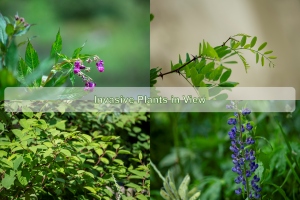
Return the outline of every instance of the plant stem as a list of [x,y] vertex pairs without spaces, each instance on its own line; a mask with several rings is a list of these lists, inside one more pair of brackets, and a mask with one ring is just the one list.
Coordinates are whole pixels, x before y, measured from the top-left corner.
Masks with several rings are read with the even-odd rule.
[[164,183],[165,179],[157,168],[154,163],[153,164],[151,160],[150,159],[150,163],[153,168],[158,175],[162,180]]

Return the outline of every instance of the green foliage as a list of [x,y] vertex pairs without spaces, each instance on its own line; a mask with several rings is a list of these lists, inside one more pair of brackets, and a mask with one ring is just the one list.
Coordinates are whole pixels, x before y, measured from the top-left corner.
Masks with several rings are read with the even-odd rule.
[[[0,187],[0,199],[21,199],[33,196],[39,199],[68,199],[72,197],[83,199],[111,199],[120,195],[125,198],[146,199],[149,195],[150,184],[149,159],[150,148],[149,125],[149,114],[145,113],[40,113],[5,113],[1,104],[0,117],[0,172],[1,176]],[[132,191],[129,198],[128,191]]]
[[[158,167],[159,171],[163,174],[172,171],[175,183],[181,182],[188,173],[191,179],[191,188],[195,187],[201,191],[201,200],[216,199],[230,199],[234,200],[243,199],[241,196],[237,196],[234,191],[238,186],[234,181],[236,174],[231,171],[232,166],[231,153],[229,149],[230,141],[227,133],[230,129],[226,122],[233,114],[219,113],[151,113],[151,159]],[[254,126],[254,136],[256,143],[256,161],[259,166],[257,173],[261,179],[262,195],[262,199],[298,199],[300,196],[299,185],[300,187],[300,169],[299,165],[300,157],[299,125],[300,115],[299,101],[297,101],[296,109],[292,114],[282,113],[251,113],[249,123]],[[164,187],[156,173],[151,171],[151,197],[158,200],[163,199],[160,193],[161,188]]]
[[[174,72],[179,73],[187,80],[192,87],[234,87],[240,83],[230,81],[226,81],[230,78],[232,69],[227,64],[235,64],[239,63],[235,60],[231,60],[233,56],[237,56],[242,62],[244,66],[246,73],[250,66],[246,59],[242,54],[242,51],[249,51],[256,55],[256,63],[258,63],[260,57],[261,65],[264,66],[266,60],[267,62],[268,60],[270,68],[275,66],[271,59],[277,58],[274,56],[268,56],[274,51],[267,51],[262,54],[262,50],[266,47],[267,43],[266,41],[258,47],[257,50],[254,48],[257,41],[257,36],[252,37],[248,35],[240,33],[228,38],[228,40],[221,45],[213,48],[209,43],[204,40],[199,45],[199,56],[193,56],[193,59],[190,59],[188,52],[186,55],[186,62],[183,64],[180,54],[178,63],[171,62],[171,71],[164,73],[157,74],[161,71],[157,69],[151,71],[151,86],[156,83],[155,80],[158,76],[162,78],[166,75]],[[229,41],[230,45],[226,45]]]
[[167,200],[195,200],[199,199],[201,192],[196,189],[191,189],[193,190],[188,191],[188,186],[190,182],[190,176],[188,175],[186,175],[180,184],[179,188],[177,190],[173,175],[171,171],[168,171],[168,174],[165,179],[163,183],[164,188],[160,190],[160,193],[163,198]]
[[[0,43],[1,47],[0,56],[0,99],[4,99],[4,89],[9,86],[50,87],[62,86],[69,78],[73,86],[74,84],[75,78],[73,70],[73,64],[77,59],[84,60],[90,59],[96,61],[100,57],[93,55],[85,54],[81,54],[84,45],[74,50],[72,57],[70,57],[61,53],[62,49],[62,38],[60,34],[60,30],[58,30],[55,40],[52,45],[50,52],[49,58],[42,61],[39,60],[38,54],[31,43],[29,38],[27,41],[20,42],[17,46],[16,41],[16,37],[27,33],[32,25],[22,20],[17,14],[12,25],[9,20],[0,14]],[[27,45],[24,58],[18,56],[18,47],[27,43]],[[93,80],[85,74],[83,75],[89,80]]]
[[154,18],[154,16],[151,12],[150,15],[150,23]]

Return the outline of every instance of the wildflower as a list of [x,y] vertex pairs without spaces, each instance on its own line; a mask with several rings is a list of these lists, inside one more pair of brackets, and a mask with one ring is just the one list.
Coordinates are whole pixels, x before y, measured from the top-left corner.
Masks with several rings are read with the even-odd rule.
[[[246,138],[244,142],[241,134],[246,130],[251,131],[253,127],[249,122],[244,125],[238,120],[243,120],[243,117],[241,115],[245,116],[251,113],[251,109],[245,108],[240,113],[234,113],[236,118],[231,118],[226,122],[230,125],[234,125],[228,133],[229,137],[231,141],[231,144],[229,148],[232,152],[231,156],[234,167],[232,167],[232,171],[238,175],[234,180],[236,184],[242,184],[247,192],[250,192],[246,195],[250,198],[249,199],[253,198],[257,199],[261,197],[260,196],[261,189],[257,183],[261,180],[257,175],[253,175],[258,167],[258,165],[255,161],[256,159],[254,150],[249,148],[244,149],[244,145],[251,145],[255,143],[255,140],[251,136]],[[235,189],[235,194],[240,195],[242,192],[242,188]],[[249,182],[252,176],[251,185],[251,189],[246,187],[249,187]]]
[[236,118],[230,118],[227,123],[230,125],[235,125],[237,122]]
[[75,67],[74,69],[74,73],[77,74],[80,72],[80,69]]
[[240,195],[242,191],[241,187],[240,189],[239,187],[236,191],[235,189],[235,193],[238,195]]
[[246,108],[242,110],[242,115],[245,115],[243,116],[250,114],[251,112],[251,110],[247,108]]
[[246,128],[248,131],[252,130],[253,126],[249,123],[247,123]]
[[97,84],[90,81],[89,81],[87,82],[86,82],[84,90],[89,91],[93,91],[93,90],[96,85]]
[[103,60],[99,60],[96,64],[97,68],[98,68],[99,72],[103,72],[104,70],[104,61]]
[[[92,79],[83,72],[80,70],[84,70],[86,72],[90,72],[90,67],[86,67],[83,63],[82,60],[78,59],[74,62],[74,66],[73,70],[74,74],[75,74],[82,78],[82,79],[85,83],[85,87],[84,90],[89,91],[93,91],[93,90],[96,85],[97,84],[93,82]],[[96,61],[96,65],[99,71],[102,72],[104,71],[104,61],[99,59],[99,57],[94,55],[93,60],[90,58],[89,58],[85,61],[89,63],[93,61]]]

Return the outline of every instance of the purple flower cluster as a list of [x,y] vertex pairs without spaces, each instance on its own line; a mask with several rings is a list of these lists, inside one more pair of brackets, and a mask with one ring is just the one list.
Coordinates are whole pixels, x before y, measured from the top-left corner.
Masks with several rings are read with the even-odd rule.
[[[257,184],[260,179],[257,175],[253,175],[255,171],[258,167],[258,165],[255,161],[256,159],[254,150],[249,148],[248,146],[254,144],[255,140],[251,136],[247,137],[244,142],[242,135],[245,131],[245,129],[250,132],[253,127],[249,122],[244,126],[241,121],[242,116],[245,116],[251,113],[250,109],[245,108],[247,109],[243,109],[241,113],[235,113],[235,117],[230,118],[227,122],[230,125],[234,125],[228,133],[231,141],[231,145],[229,149],[233,152],[231,156],[234,167],[231,168],[233,172],[237,173],[237,177],[234,181],[238,184],[242,183],[243,187],[247,191],[249,199],[253,198],[257,199],[260,198],[260,193],[261,189]],[[240,187],[234,191],[238,195],[242,193],[242,188]],[[252,176],[251,185],[251,192],[248,184],[248,180],[250,180]]]
[[[93,82],[91,78],[84,74],[81,70],[88,72],[90,71],[90,68],[83,65],[83,62],[79,59],[74,62],[74,68],[73,70],[74,74],[75,74],[82,78],[85,83],[85,88],[83,89],[89,91],[93,91],[93,90],[96,85],[97,84]],[[92,62],[94,60],[96,63],[97,68],[99,72],[104,72],[104,61],[99,59],[98,55],[97,57],[96,55],[93,60],[89,58],[87,60],[88,63]]]

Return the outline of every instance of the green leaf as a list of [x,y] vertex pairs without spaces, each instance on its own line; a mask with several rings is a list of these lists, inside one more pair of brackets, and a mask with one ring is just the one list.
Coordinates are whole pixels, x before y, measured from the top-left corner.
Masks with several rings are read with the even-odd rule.
[[235,61],[227,61],[223,63],[230,64],[237,64],[239,62]]
[[237,34],[232,37],[239,36],[251,37],[251,36],[243,33],[239,33]]
[[209,43],[207,43],[207,51],[206,55],[212,58],[217,58],[218,59],[219,58],[217,53],[214,48],[211,47]]
[[85,45],[85,42],[82,46],[74,50],[72,57],[73,58],[78,58],[80,53]]
[[113,162],[115,162],[119,164],[120,165],[124,165],[124,162],[122,160],[118,159],[114,159]]
[[17,47],[15,41],[16,40],[12,40],[10,46],[8,48],[5,60],[6,61],[6,65],[11,72],[13,72],[14,75],[17,75],[18,70],[17,72],[18,56]]
[[101,162],[103,162],[105,164],[109,164],[109,160],[107,158],[103,157],[100,158]]
[[238,54],[238,55],[243,63],[245,68],[246,73],[248,71],[246,70],[250,67],[245,58],[240,54]]
[[118,151],[118,154],[131,154],[131,152],[127,150],[122,150],[122,149]]
[[[214,69],[210,75],[210,79],[214,80],[212,81],[217,81],[220,77],[224,68],[221,64],[219,67],[218,66],[215,70]],[[202,78],[201,82],[203,80]]]
[[5,29],[6,33],[10,36],[12,36],[14,32],[14,26],[11,24],[7,24],[6,28]]
[[186,53],[186,62],[189,62],[190,61],[190,57],[188,53]]
[[6,187],[4,188],[8,189],[13,185],[14,185],[15,176],[15,172],[11,170],[10,169],[10,173],[8,174],[5,173],[5,175],[1,182],[3,187]]
[[135,197],[138,199],[143,200],[147,200],[149,199],[145,196],[141,194],[139,194]]
[[204,75],[202,74],[198,74],[198,73],[195,67],[194,67],[190,69],[191,73],[191,78],[193,85],[197,87],[199,85],[200,81],[202,81],[204,79]]
[[275,184],[271,183],[264,183],[267,184],[274,186],[284,198],[285,200],[289,200],[289,199],[286,195],[285,191],[280,187]]
[[236,42],[233,46],[232,49],[235,49],[240,46],[240,42]]
[[180,54],[179,55],[179,64],[182,65],[183,64],[182,61]]
[[39,61],[37,52],[35,50],[29,40],[28,41],[25,54],[25,61],[27,66],[33,70],[39,65]]
[[256,53],[256,63],[258,63],[259,59],[259,55],[260,54]]
[[4,164],[5,164],[5,166],[12,169],[13,167],[13,162],[5,158],[1,158],[0,161],[1,162]]
[[261,63],[263,67],[264,65],[264,56],[261,57]]
[[52,45],[50,53],[50,57],[55,58],[55,63],[57,63],[58,59],[59,58],[57,53],[61,53],[62,47],[62,39],[60,34],[60,30],[58,30],[56,37],[56,39]]
[[278,57],[274,56],[270,56],[267,58],[272,59],[276,59]]
[[226,100],[228,98],[228,94],[224,93],[217,95],[214,97],[213,98],[213,99],[218,101],[222,100]]
[[27,76],[28,72],[28,67],[27,67],[24,59],[20,57],[19,61],[18,62],[18,76],[21,80],[25,80],[23,79]]
[[93,187],[85,186],[84,188],[95,194],[96,193],[97,193],[95,189]]
[[95,151],[99,157],[100,156],[103,155],[103,150],[100,148],[96,148]]
[[256,35],[255,37],[253,37],[252,41],[251,39],[250,47],[253,48],[251,47],[255,46],[257,39]]
[[2,14],[0,12],[0,42],[5,45],[6,45],[8,36],[6,32],[5,33],[6,26],[6,22]]
[[154,18],[154,16],[151,12],[150,14],[150,20],[151,22]]
[[247,38],[246,36],[243,36],[241,42],[240,41],[240,46],[243,47],[245,45]]
[[203,74],[205,74],[213,70],[214,68],[215,62],[211,61],[213,62],[208,63],[207,65],[203,67],[200,73]]
[[56,127],[62,130],[65,130],[65,124],[66,120],[63,120],[58,122],[55,124],[55,128]]
[[247,44],[243,47],[246,49],[248,49],[250,46],[250,44]]
[[12,129],[12,132],[20,139],[21,139],[25,136],[24,135],[21,130],[17,129]]
[[[51,69],[53,65],[53,59],[49,58],[44,60],[43,60],[35,70],[33,72],[29,67],[28,69],[30,73],[25,78],[24,85],[31,85],[33,81],[34,82],[37,82],[36,86],[40,86],[41,81],[41,77],[45,74],[48,74]],[[26,60],[25,61],[26,63]]]
[[269,51],[264,52],[265,56],[267,54],[270,54],[274,51],[271,50]]
[[116,156],[116,153],[110,150],[106,150],[105,154],[106,153],[110,158],[112,158]]
[[17,170],[20,165],[23,161],[23,156],[18,156],[13,162],[13,169],[16,170]]
[[138,185],[133,183],[129,183],[124,186],[126,186],[132,188],[134,188],[138,190],[142,187]]
[[70,157],[71,156],[71,152],[69,150],[65,149],[61,149],[60,152],[64,154],[65,156]]
[[188,184],[189,186],[190,179],[189,174],[188,176],[187,174],[181,183],[178,189],[179,197],[180,195],[181,199],[187,199],[188,193]]
[[219,86],[224,87],[234,87],[240,83],[236,82],[231,82],[227,81],[229,82],[223,82],[219,84]]
[[200,42],[199,44],[199,55],[198,53],[199,57],[201,54],[201,52],[202,48],[201,50],[202,46]]
[[28,169],[24,169],[21,171],[17,171],[17,178],[20,183],[24,186],[27,185],[30,179],[30,171],[29,173]]
[[30,118],[34,117],[33,116],[33,113],[31,109],[27,107],[22,107],[22,111],[24,115]]
[[263,45],[262,43],[258,49],[258,51],[262,50],[267,44],[267,42],[264,42]]

